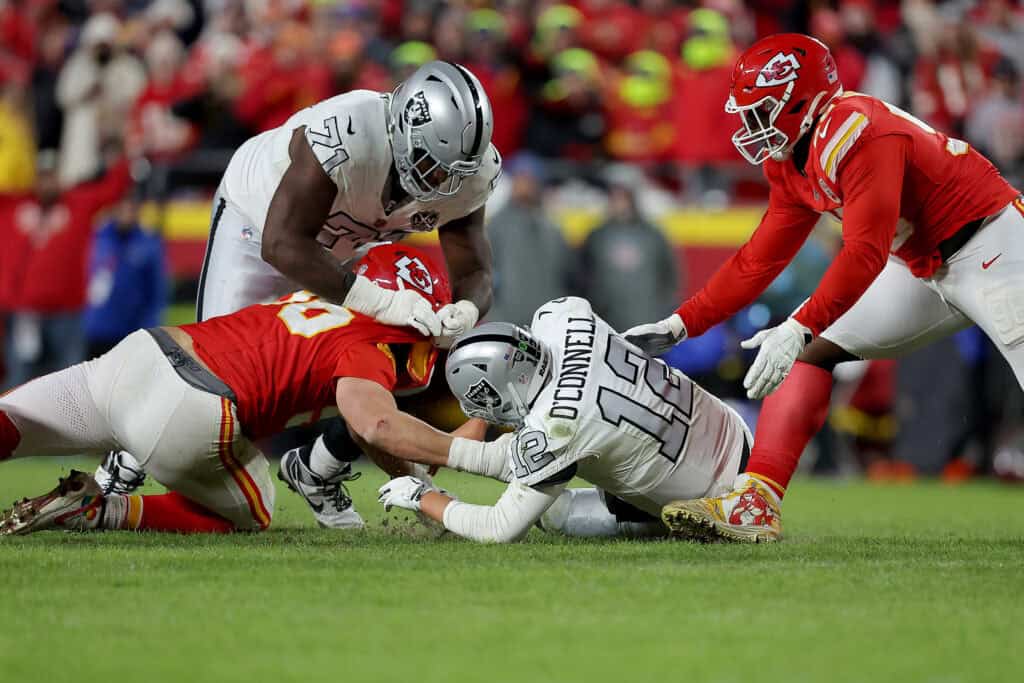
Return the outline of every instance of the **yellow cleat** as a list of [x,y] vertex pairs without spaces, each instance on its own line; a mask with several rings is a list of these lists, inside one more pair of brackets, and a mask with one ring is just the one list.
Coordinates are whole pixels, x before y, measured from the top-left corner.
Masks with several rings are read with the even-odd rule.
[[735,481],[733,490],[721,496],[672,502],[662,508],[662,519],[675,537],[704,542],[722,541],[744,543],[774,542],[781,539],[780,500],[773,490],[761,480],[748,474],[740,474]]

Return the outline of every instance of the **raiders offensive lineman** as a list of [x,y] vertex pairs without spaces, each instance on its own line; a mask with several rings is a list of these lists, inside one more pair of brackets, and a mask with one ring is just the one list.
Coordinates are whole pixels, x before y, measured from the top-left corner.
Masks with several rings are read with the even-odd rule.
[[380,488],[380,503],[422,512],[460,536],[480,541],[509,542],[521,538],[538,519],[568,532],[604,535],[615,526],[615,515],[598,507],[598,491],[566,491],[566,484],[577,475],[656,521],[663,505],[688,492],[727,491],[749,447],[750,434],[738,414],[677,371],[637,350],[594,314],[588,302],[577,297],[552,300],[535,313],[530,332],[509,323],[486,323],[456,340],[447,361],[446,376],[467,415],[518,428],[490,443],[448,437],[448,448],[428,462],[510,481],[507,490],[495,506],[466,505],[412,477],[398,477]]
[[[255,303],[269,301],[296,289],[305,289],[389,325],[410,326],[444,345],[471,328],[492,303],[491,254],[484,229],[484,206],[500,174],[501,160],[491,141],[493,118],[489,101],[478,79],[460,65],[436,60],[421,67],[391,94],[357,90],[329,99],[295,113],[284,125],[251,138],[234,153],[214,198],[212,219],[197,301],[197,321],[228,314]],[[436,230],[450,272],[455,302],[435,313],[415,291],[387,291],[351,270],[352,265],[370,243],[399,240],[411,233]],[[337,527],[363,526],[340,482],[348,476],[348,463],[336,459],[322,437],[316,443],[288,453],[282,461],[282,478],[308,500],[322,526]],[[142,470],[127,453],[110,455],[95,476],[106,492],[127,493],[142,483]]]

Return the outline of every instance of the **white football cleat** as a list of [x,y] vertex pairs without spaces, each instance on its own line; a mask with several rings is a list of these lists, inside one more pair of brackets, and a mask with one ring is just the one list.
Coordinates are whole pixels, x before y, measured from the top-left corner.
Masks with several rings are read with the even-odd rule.
[[94,478],[101,491],[105,495],[115,494],[120,495],[128,495],[133,493],[144,484],[146,475],[138,461],[130,454],[124,451],[110,451],[94,474]]
[[15,503],[10,511],[5,511],[0,519],[0,535],[22,535],[48,529],[58,529],[72,531],[86,531],[98,529],[102,521],[104,509],[104,496],[92,476],[72,469],[68,477],[59,479],[58,486],[50,492],[32,499],[25,498]]
[[320,477],[306,466],[301,457],[301,451],[312,449],[312,443],[286,452],[282,457],[278,474],[278,478],[292,490],[303,497],[312,510],[319,525],[324,528],[343,529],[360,529],[365,527],[365,522],[353,506],[352,500],[343,482],[357,479],[362,473],[353,473],[349,462],[338,475],[327,479]]

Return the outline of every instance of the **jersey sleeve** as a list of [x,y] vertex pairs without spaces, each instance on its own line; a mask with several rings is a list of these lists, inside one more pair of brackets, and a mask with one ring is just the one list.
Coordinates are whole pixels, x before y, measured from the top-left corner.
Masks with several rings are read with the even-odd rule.
[[[340,187],[344,187],[344,180],[343,171],[345,164],[349,159],[349,151],[346,147],[342,132],[342,126],[346,125],[341,115],[328,113],[317,120],[309,123],[305,129],[305,138],[311,150],[326,174]],[[351,126],[351,117],[347,120]]]
[[479,542],[504,543],[520,540],[558,498],[565,488],[565,483],[534,487],[527,486],[512,480],[495,506],[483,506],[453,501],[446,506],[443,517],[444,528],[462,537]]
[[905,165],[911,142],[903,135],[884,135],[864,141],[836,171],[837,187],[844,199],[842,226],[843,245],[812,296],[792,317],[818,335],[855,303],[884,268],[900,216],[900,205]]
[[532,413],[526,417],[524,426],[515,433],[515,439],[508,444],[509,466],[513,480],[527,486],[539,486],[568,482],[575,474],[576,462],[581,455],[571,446],[579,426],[577,420],[562,418],[551,418],[544,414]]
[[818,215],[815,211],[794,201],[784,189],[773,185],[767,210],[751,239],[721,266],[702,289],[677,309],[690,337],[699,336],[715,325],[727,319],[755,300],[791,261],[817,223]]
[[334,372],[334,378],[349,377],[365,379],[376,382],[389,391],[393,390],[397,384],[397,370],[394,356],[387,344],[375,344],[368,342],[359,342],[349,346],[339,359]]

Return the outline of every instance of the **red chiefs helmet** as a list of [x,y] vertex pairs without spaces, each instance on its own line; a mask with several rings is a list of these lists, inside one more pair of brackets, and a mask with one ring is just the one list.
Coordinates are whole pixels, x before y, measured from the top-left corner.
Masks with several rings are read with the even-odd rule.
[[834,59],[829,50],[822,42],[803,34],[787,33],[773,35],[758,41],[740,55],[734,68],[729,99],[725,107],[726,112],[740,115],[743,126],[734,133],[732,140],[737,149],[750,163],[758,165],[770,156],[778,159],[809,130],[826,104],[842,92]]
[[415,247],[392,243],[385,243],[372,247],[360,260],[356,269],[356,275],[363,275],[382,288],[395,291],[412,288],[418,291],[433,304],[435,311],[452,302],[451,290],[446,269],[438,264],[424,251]]

